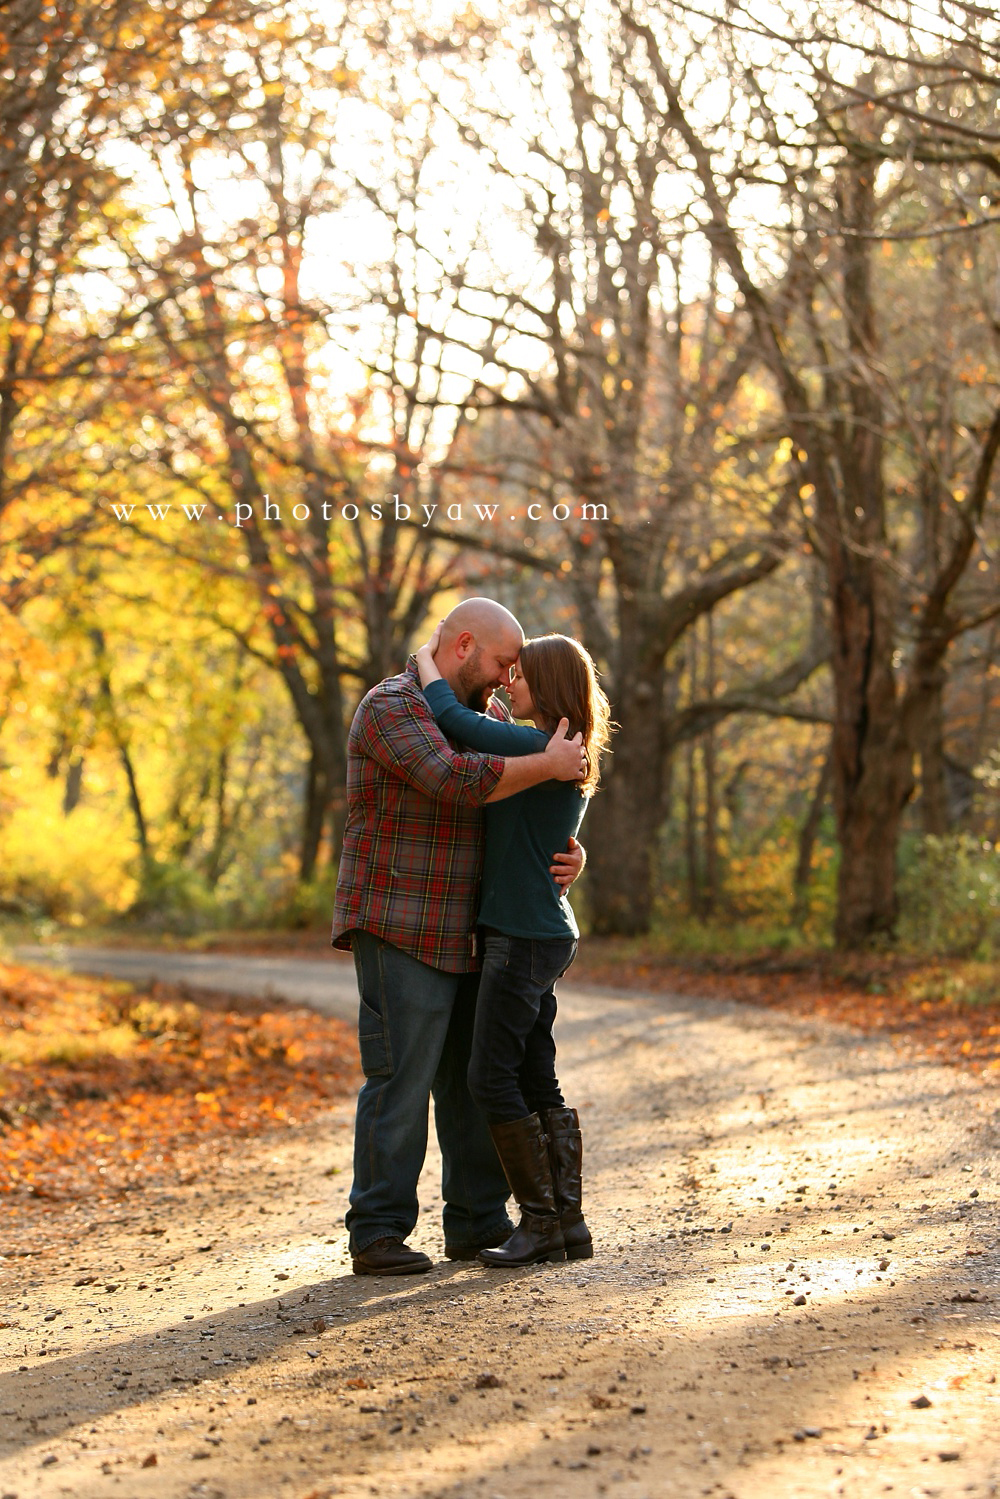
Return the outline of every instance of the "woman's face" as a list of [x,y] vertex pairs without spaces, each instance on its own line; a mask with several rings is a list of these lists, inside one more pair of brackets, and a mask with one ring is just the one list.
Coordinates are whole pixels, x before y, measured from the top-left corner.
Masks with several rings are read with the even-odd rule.
[[510,685],[507,691],[513,716],[519,719],[527,719],[533,717],[534,707],[530,692],[521,669],[520,656],[513,665]]

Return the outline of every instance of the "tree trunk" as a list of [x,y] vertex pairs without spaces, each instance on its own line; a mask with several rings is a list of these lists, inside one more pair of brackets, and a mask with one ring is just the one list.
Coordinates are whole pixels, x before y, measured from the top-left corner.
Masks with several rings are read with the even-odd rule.
[[588,913],[592,930],[600,934],[638,935],[649,930],[653,901],[656,845],[662,814],[664,739],[661,710],[662,672],[655,678],[628,676],[616,694],[615,711],[622,724],[607,762],[607,771],[584,826],[583,836],[588,852]]
[[688,910],[690,915],[697,918],[702,914],[702,896],[698,854],[698,791],[696,745],[694,740],[687,745],[684,814],[684,844]]
[[903,804],[869,787],[868,794],[854,796],[849,816],[841,821],[841,859],[838,880],[835,934],[838,945],[847,949],[858,949],[878,936],[892,936],[898,913],[896,890],[896,858]]
[[[704,854],[705,881],[702,899],[702,912],[706,915],[713,914],[717,907],[719,898],[718,813],[718,788],[715,731],[711,726],[703,737],[703,763],[705,783]],[[711,702],[715,696],[715,647],[713,613],[706,614],[706,655],[704,695],[706,701]]]
[[836,448],[842,480],[842,497],[828,544],[833,646],[835,710],[832,744],[833,790],[841,852],[835,932],[838,945],[852,949],[893,931],[896,919],[896,853],[902,809],[908,794],[909,757],[901,734],[894,672],[895,590],[886,541],[883,472],[883,405],[877,384],[865,375],[877,353],[871,265],[875,165],[867,162],[851,164],[842,171],[838,192],[843,222],[852,232],[844,239],[842,281],[850,360],[845,381],[849,421],[842,424]]
[[227,799],[230,755],[227,747],[223,747],[218,754],[214,779],[214,828],[212,842],[204,863],[204,876],[209,888],[214,889],[221,877],[223,856],[230,828],[227,812]]
[[926,835],[945,836],[950,828],[950,822],[945,765],[943,695],[944,675],[941,671],[929,697],[920,729],[920,811],[922,830]]
[[114,742],[126,777],[129,804],[135,825],[144,878],[148,873],[153,863],[148,831],[148,824],[143,807],[138,782],[126,732],[120,720],[111,680],[105,637],[102,629],[94,627],[90,632],[97,662],[100,697],[109,731]]
[[311,753],[307,771],[303,809],[303,823],[300,853],[300,879],[304,882],[312,880],[315,874],[326,822],[329,803],[329,782],[315,747]]
[[143,808],[134,766],[128,745],[123,737],[118,737],[119,755],[127,781],[129,802],[136,828],[136,832],[143,868],[148,869],[152,861],[148,833],[148,826]]
[[808,913],[808,889],[810,882],[814,847],[822,816],[829,794],[832,777],[832,752],[828,748],[805,820],[799,834],[797,859],[793,881],[794,895],[792,920],[800,924]]
[[77,755],[70,759],[65,776],[62,810],[64,816],[69,816],[75,809],[81,800],[84,766],[84,760],[82,755]]
[[[698,831],[699,809],[697,754],[697,740],[693,739],[688,742],[685,760],[684,843],[688,912],[697,919],[701,913],[702,896],[698,852]],[[688,691],[692,702],[698,698],[699,680],[699,658],[697,633],[693,629],[689,635],[687,645],[688,667]]]

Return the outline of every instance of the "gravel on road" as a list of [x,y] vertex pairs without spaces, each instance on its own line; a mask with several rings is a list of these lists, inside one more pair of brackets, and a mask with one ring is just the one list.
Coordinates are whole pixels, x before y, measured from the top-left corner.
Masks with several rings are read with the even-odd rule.
[[350,1177],[352,1109],[346,1105],[301,1128],[197,1157],[174,1186],[125,1195],[111,1212],[86,1204],[40,1204],[32,1240],[1,1243],[0,1495],[119,1499],[307,1499],[432,1496],[436,1499],[576,1499],[585,1496],[769,1499],[776,1497],[1000,1494],[1000,1242],[1000,1088],[851,1030],[723,1002],[569,987],[561,1004],[558,1039],[566,1100],[581,1109],[587,1161],[586,1211],[597,1246],[594,1260],[500,1272],[442,1260],[438,1155],[429,1155],[415,1244],[436,1260],[430,1275],[397,1279],[353,1278],[342,1223]]

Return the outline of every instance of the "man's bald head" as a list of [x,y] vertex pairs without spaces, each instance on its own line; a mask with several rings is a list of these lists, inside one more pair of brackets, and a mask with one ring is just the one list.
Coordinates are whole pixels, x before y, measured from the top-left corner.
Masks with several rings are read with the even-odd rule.
[[514,643],[519,653],[524,637],[520,624],[510,611],[495,601],[487,598],[477,597],[465,600],[456,606],[443,621],[442,632],[442,643],[453,641],[464,632],[471,634],[480,647]]
[[492,600],[485,598],[473,598],[461,602],[443,621],[441,639],[435,654],[435,663],[461,700],[478,711],[483,711],[493,690],[509,681],[509,670],[519,654],[524,638],[520,624],[509,610]]

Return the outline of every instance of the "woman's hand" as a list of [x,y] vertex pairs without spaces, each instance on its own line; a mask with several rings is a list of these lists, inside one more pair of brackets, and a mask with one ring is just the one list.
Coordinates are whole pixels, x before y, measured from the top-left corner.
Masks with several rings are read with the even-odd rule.
[[420,647],[420,649],[428,652],[432,655],[436,652],[440,644],[443,628],[443,621],[440,621],[434,631],[432,635],[424,646]]
[[441,639],[443,622],[440,622],[428,641],[416,650],[415,654],[421,683],[424,688],[431,682],[442,678],[442,674],[435,664],[433,657],[440,644]]

